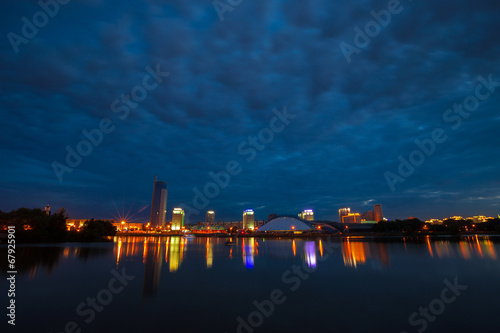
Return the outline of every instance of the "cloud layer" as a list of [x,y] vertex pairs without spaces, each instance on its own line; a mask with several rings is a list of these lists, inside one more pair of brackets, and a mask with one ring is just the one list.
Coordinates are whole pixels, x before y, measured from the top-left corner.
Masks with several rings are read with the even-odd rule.
[[[362,30],[374,19],[370,11],[380,12],[388,7],[388,1],[313,1],[243,1],[231,11],[225,11],[222,22],[210,1],[73,1],[61,6],[55,16],[15,52],[7,34],[11,32],[22,36],[23,16],[31,20],[40,7],[34,2],[13,2],[2,12],[0,60],[2,64],[0,122],[2,191],[1,211],[21,207],[66,206],[72,217],[109,217],[128,210],[137,211],[149,204],[154,174],[169,184],[168,218],[174,206],[193,205],[194,187],[202,190],[211,179],[208,172],[224,171],[229,160],[239,161],[242,170],[193,220],[202,220],[206,209],[216,210],[217,219],[238,220],[245,208],[255,208],[257,219],[265,219],[269,213],[297,213],[306,208],[314,208],[317,218],[336,220],[338,208],[345,205],[358,212],[369,210],[372,203],[382,203],[387,218],[414,216],[423,218],[481,214],[496,215],[500,212],[500,188],[499,125],[500,86],[455,130],[442,118],[445,111],[474,93],[480,76],[500,81],[499,1],[402,1],[388,24],[347,62],[339,44],[343,42],[355,46],[356,26]],[[403,183],[398,182],[393,193],[383,176],[386,171],[397,173],[400,155],[407,159],[416,147],[414,140],[429,138],[434,128],[442,128],[448,137]],[[115,127],[71,173],[65,173],[60,183],[51,165],[55,161],[65,164],[66,146],[75,148],[84,137],[82,131],[96,129],[103,118],[112,120]],[[111,109],[113,101],[133,92],[147,74],[147,66],[171,73],[123,119]],[[269,126],[275,110],[284,108],[295,117],[249,162],[238,150],[239,145]],[[134,217],[146,221],[148,208]]]

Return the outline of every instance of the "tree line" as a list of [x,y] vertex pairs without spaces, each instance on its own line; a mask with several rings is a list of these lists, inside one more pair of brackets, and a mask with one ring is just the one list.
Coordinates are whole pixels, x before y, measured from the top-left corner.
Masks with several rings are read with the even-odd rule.
[[15,226],[16,243],[44,243],[67,242],[85,242],[106,241],[108,236],[113,236],[117,233],[115,227],[108,221],[91,219],[86,221],[80,231],[74,230],[67,230],[66,222],[68,218],[65,208],[59,209],[56,213],[48,214],[44,210],[37,208],[33,209],[25,208],[21,208],[8,212],[4,212],[0,211],[0,231],[5,232],[9,226]]

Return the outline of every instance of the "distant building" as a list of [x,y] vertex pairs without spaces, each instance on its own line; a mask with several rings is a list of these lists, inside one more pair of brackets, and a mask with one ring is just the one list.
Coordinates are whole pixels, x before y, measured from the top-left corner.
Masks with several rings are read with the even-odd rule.
[[495,219],[493,217],[479,216],[474,216],[473,218],[472,216],[473,223],[479,223],[486,222],[491,219]]
[[361,223],[361,215],[358,213],[351,213],[342,217],[342,223]]
[[66,222],[66,226],[68,231],[71,230],[77,230],[83,227],[84,223],[89,219],[67,219]]
[[350,214],[350,208],[346,207],[342,207],[344,208],[339,209],[339,222],[342,223],[343,223],[343,216],[345,216],[349,214]]
[[183,209],[181,208],[174,208],[172,215],[172,225],[171,230],[176,231],[181,230],[184,226],[184,218],[185,214]]
[[214,223],[215,221],[215,215],[214,211],[210,210],[211,211],[207,211],[205,219],[206,224],[207,223]]
[[143,231],[143,224],[141,223],[135,223],[123,221],[118,222],[112,221],[111,222],[114,227],[115,227],[118,232]]
[[151,227],[156,228],[163,227],[165,224],[166,211],[167,203],[167,186],[166,182],[157,181],[156,175],[155,177],[152,200],[151,209],[150,223]]
[[51,214],[50,206],[48,204],[45,208],[45,213],[50,216]]
[[252,229],[252,231],[255,227],[254,218],[254,211],[250,209],[248,209],[244,211],[243,216],[243,229]]
[[373,211],[374,219],[377,223],[378,222],[382,220],[383,220],[383,216],[382,205],[380,204],[376,204],[374,205],[373,206]]
[[[362,214],[362,219],[364,219],[366,221],[375,221],[374,216],[374,215],[373,211],[367,211]],[[378,222],[377,220],[376,222]]]
[[303,219],[309,221],[313,221],[314,219],[314,215],[313,210],[305,210],[298,215],[301,219]]
[[268,215],[268,219],[267,220],[269,221],[277,217],[278,217],[278,215],[274,213]]

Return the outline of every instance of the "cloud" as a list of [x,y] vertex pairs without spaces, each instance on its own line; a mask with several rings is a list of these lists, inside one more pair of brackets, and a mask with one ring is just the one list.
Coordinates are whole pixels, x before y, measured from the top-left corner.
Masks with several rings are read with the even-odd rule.
[[[9,190],[0,210],[39,205],[43,196],[54,207],[65,205],[74,216],[87,214],[90,209],[97,218],[112,212],[112,201],[121,198],[130,206],[136,197],[141,207],[149,203],[154,174],[169,184],[168,208],[193,201],[193,187],[201,188],[210,181],[209,172],[223,170],[228,160],[240,161],[244,170],[209,204],[222,220],[241,217],[241,201],[250,203],[268,213],[297,213],[307,205],[321,213],[320,219],[336,219],[338,206],[349,205],[357,211],[373,202],[382,203],[387,217],[454,215],[455,211],[472,210],[492,215],[498,210],[483,199],[461,206],[465,198],[494,196],[500,188],[497,128],[500,122],[497,113],[500,98],[497,90],[456,132],[443,122],[443,112],[473,93],[478,75],[500,77],[497,11],[500,5],[496,0],[472,3],[466,1],[406,2],[401,13],[392,17],[391,23],[347,64],[338,43],[353,41],[355,26],[362,27],[372,18],[369,11],[385,9],[387,1],[313,1],[244,1],[221,22],[209,1],[172,1],[168,4],[153,0],[141,3],[126,1],[71,1],[16,54],[6,38],[0,47],[0,60],[4,64],[1,76],[1,126],[3,187]],[[449,139],[392,195],[382,174],[398,167],[398,155],[407,155],[415,148],[414,139],[427,137],[435,127],[446,128]],[[83,140],[82,130],[96,128],[103,117],[112,119],[117,128],[60,184],[52,173],[51,162],[65,160],[65,148]],[[143,81],[146,66],[159,66],[171,75],[122,121],[111,110],[111,103]],[[238,152],[238,145],[269,125],[273,108],[286,108],[297,117],[249,163]],[[38,8],[35,2],[14,2],[1,15],[3,36],[12,31],[21,34],[22,16],[30,17]],[[23,196],[27,180],[35,194]]]

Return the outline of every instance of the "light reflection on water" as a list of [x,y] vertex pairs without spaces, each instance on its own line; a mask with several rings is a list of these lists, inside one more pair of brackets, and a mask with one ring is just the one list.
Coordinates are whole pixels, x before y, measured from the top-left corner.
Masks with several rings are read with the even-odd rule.
[[[173,237],[115,237],[115,251],[117,266],[121,260],[133,260],[142,250],[145,266],[144,289],[144,297],[155,295],[159,288],[162,262],[169,263],[169,273],[174,273],[180,269],[182,263],[189,244],[193,246],[192,251],[205,251],[206,269],[212,269],[214,262],[214,254],[214,247],[220,252],[229,247],[228,256],[230,260],[236,256],[241,256],[243,265],[249,270],[253,270],[256,264],[254,259],[259,256],[259,247],[266,255],[275,256],[287,258],[289,254],[296,258],[298,252],[302,261],[310,268],[317,268],[317,256],[324,257],[324,242],[331,241],[323,239],[306,240],[302,239],[268,239],[267,244],[265,239],[255,237],[241,238],[232,238],[236,246],[225,246],[226,238],[197,237],[188,239],[180,236]],[[468,236],[456,241],[441,239],[434,240],[429,237],[422,239],[423,247],[431,258],[438,258],[459,257],[467,260],[473,258],[484,258],[497,259],[496,252],[493,242],[487,237]],[[356,269],[360,266],[372,262],[376,263],[381,267],[391,267],[389,248],[390,242],[372,241],[365,237],[348,237],[336,240],[340,245],[344,266]],[[415,239],[402,238],[407,252],[406,243]],[[69,249],[65,249],[65,256],[69,255]]]
[[[409,315],[439,295],[443,280],[458,277],[460,283],[474,287],[474,292],[467,291],[454,306],[453,318],[433,323],[437,331],[455,320],[475,308],[475,299],[499,292],[494,279],[499,274],[496,262],[500,238],[475,236],[460,237],[384,238],[359,237],[337,238],[218,238],[202,237],[188,238],[177,236],[173,237],[114,237],[114,243],[69,244],[21,246],[15,250],[20,288],[26,294],[18,296],[20,303],[26,304],[31,299],[44,299],[47,289],[56,295],[54,305],[65,314],[52,326],[43,321],[45,331],[63,326],[67,320],[76,319],[82,325],[82,318],[75,316],[75,307],[88,296],[93,296],[108,284],[111,269],[122,270],[137,277],[130,284],[101,315],[86,331],[104,332],[104,319],[110,319],[124,331],[148,331],[162,323],[165,314],[157,309],[170,309],[169,321],[189,322],[191,307],[199,315],[205,316],[204,324],[219,329],[228,322],[226,331],[234,331],[236,317],[251,312],[254,300],[263,301],[275,287],[289,292],[289,285],[282,280],[283,273],[296,266],[306,267],[311,279],[304,280],[296,293],[287,293],[287,301],[269,322],[280,326],[286,318],[301,318],[299,314],[291,314],[303,304],[313,304],[320,317],[327,317],[333,312],[341,314],[347,328],[356,323],[357,313],[342,312],[346,304],[356,304],[370,320],[390,324],[393,319],[399,321],[394,331],[407,324]],[[137,323],[122,314],[130,308],[137,313]],[[396,317],[384,318],[384,308],[399,313]],[[474,315],[494,307],[490,303]],[[370,331],[356,326],[355,332]],[[192,332],[203,330],[194,324]],[[64,291],[59,291],[66,283],[69,287]],[[130,325],[136,325],[135,329],[128,330]],[[225,244],[231,239],[235,245]],[[144,330],[142,325],[148,325],[149,330]],[[99,278],[89,279],[90,274]],[[223,318],[214,320],[221,313]],[[277,332],[269,327],[268,332]],[[353,289],[357,292],[353,300]]]
[[[219,250],[224,249],[226,238],[201,237],[190,239],[178,236],[172,237],[114,237],[116,245],[114,249],[117,267],[121,260],[131,260],[142,252],[144,263],[154,262],[158,264],[165,258],[165,263],[169,263],[169,272],[175,272],[180,268],[189,244],[194,245],[193,251],[198,251],[202,243],[205,252],[206,268],[210,269],[214,264],[214,246]],[[228,256],[231,260],[235,255],[241,255],[244,266],[248,269],[253,269],[255,264],[255,257],[259,256],[259,247],[263,247],[263,251],[268,255],[286,257],[286,244],[289,244],[291,253],[295,258],[298,254],[307,265],[312,268],[316,267],[317,256],[323,257],[324,253],[323,243],[329,240],[319,239],[312,240],[292,239],[267,240],[260,238],[251,237],[247,238],[233,238],[236,244],[235,246],[229,246]],[[461,238],[458,242],[444,239],[434,240],[427,236],[423,242],[427,253],[433,258],[459,257],[467,260],[473,258],[482,258],[497,259],[497,254],[493,243],[489,237],[468,236]],[[388,246],[391,242],[370,241],[363,237],[349,237],[339,240],[344,266],[356,268],[371,260],[379,262],[383,267],[390,267],[390,258]],[[74,254],[75,249],[65,248],[63,253],[65,258]],[[407,252],[407,238],[402,238]],[[273,246],[269,243],[279,241],[279,246]]]

